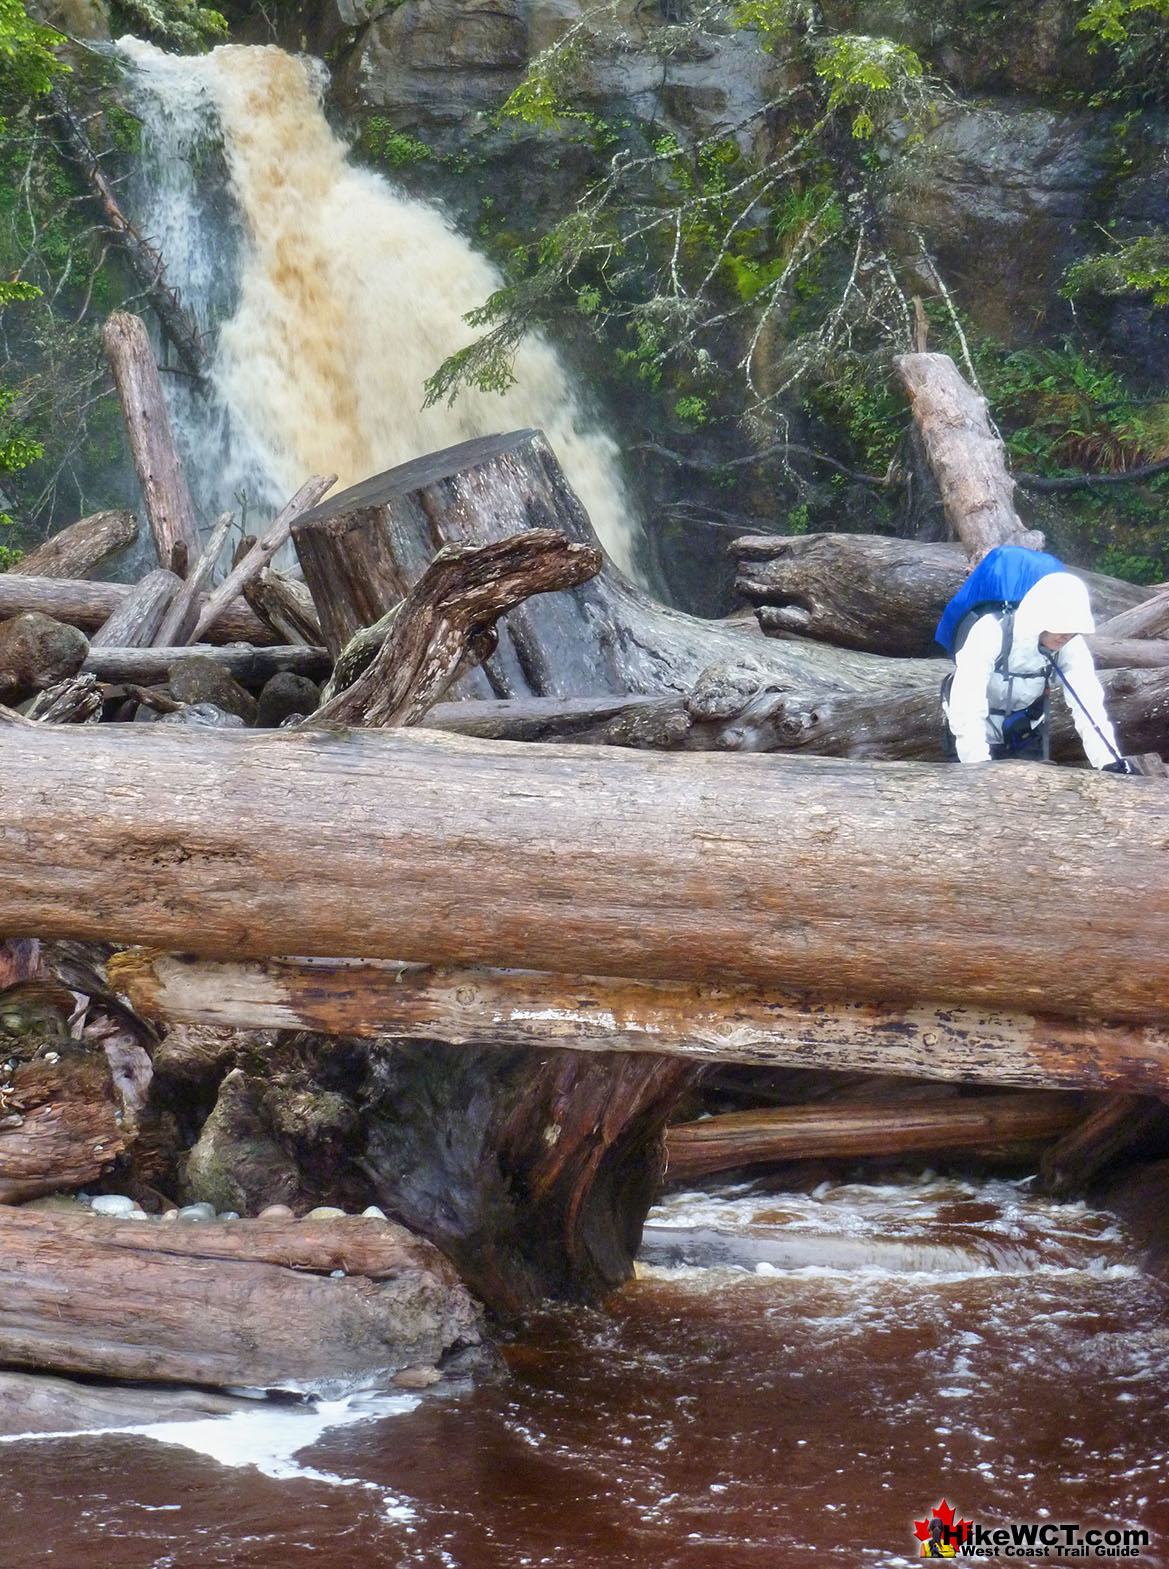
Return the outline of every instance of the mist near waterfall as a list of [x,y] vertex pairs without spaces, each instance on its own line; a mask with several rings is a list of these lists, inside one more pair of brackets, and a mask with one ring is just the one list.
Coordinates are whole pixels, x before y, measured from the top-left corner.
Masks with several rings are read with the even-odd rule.
[[[496,269],[463,238],[439,209],[407,196],[381,176],[354,166],[324,117],[314,64],[272,46],[223,46],[202,57],[174,57],[129,37],[118,46],[134,65],[135,109],[143,118],[143,170],[138,189],[139,225],[163,252],[169,280],[202,330],[218,324],[212,367],[213,403],[177,386],[167,389],[186,459],[196,467],[192,485],[209,512],[232,506],[241,492],[259,506],[279,505],[312,473],[335,473],[342,488],[412,458],[478,436],[530,426],[544,429],[611,558],[629,571],[638,527],[621,473],[617,443],[587,419],[556,350],[535,335],[526,339],[516,357],[516,384],[503,395],[464,390],[453,404],[422,408],[424,379],[472,336],[463,318],[503,282]],[[212,123],[220,133],[234,222],[218,211],[194,149],[205,148]]]

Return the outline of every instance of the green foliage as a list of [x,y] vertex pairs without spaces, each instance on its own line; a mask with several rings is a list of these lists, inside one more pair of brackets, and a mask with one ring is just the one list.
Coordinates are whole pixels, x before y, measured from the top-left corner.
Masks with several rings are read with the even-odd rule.
[[1159,307],[1169,305],[1169,236],[1162,233],[1139,238],[1110,253],[1084,259],[1071,265],[1068,269],[1060,292],[1068,299],[1092,292],[1112,297],[1150,295],[1152,304]]
[[435,150],[425,143],[397,129],[384,116],[372,116],[363,122],[360,134],[360,149],[369,157],[394,169],[420,164],[437,157]]
[[228,37],[228,23],[219,11],[200,5],[197,0],[115,0],[115,10],[124,17],[130,30],[156,43],[190,53],[200,52]]
[[57,32],[30,19],[21,0],[0,0],[0,94],[6,100],[19,102],[43,95],[68,68],[51,52],[62,36]]
[[[924,75],[922,62],[912,50],[887,38],[861,35],[840,34],[828,40],[816,54],[815,71],[829,85],[828,110],[847,109],[852,113],[852,135],[859,139],[870,139],[878,126],[894,116],[909,114],[916,122],[925,107],[918,96]],[[920,137],[923,128],[915,122],[914,133]]]
[[697,427],[707,424],[712,416],[707,398],[695,395],[679,397],[674,403],[674,412],[677,418],[686,423]]
[[1089,101],[1096,107],[1117,103],[1163,99],[1169,78],[1169,0],[1077,0],[1084,13],[1076,26],[1088,36],[1088,50],[1094,54],[1104,48],[1112,56],[1113,68],[1106,83]]
[[1090,48],[1098,48],[1100,44],[1123,45],[1131,42],[1135,31],[1144,23],[1163,24],[1169,22],[1169,0],[1088,0],[1085,13],[1078,23],[1078,28],[1090,35]]

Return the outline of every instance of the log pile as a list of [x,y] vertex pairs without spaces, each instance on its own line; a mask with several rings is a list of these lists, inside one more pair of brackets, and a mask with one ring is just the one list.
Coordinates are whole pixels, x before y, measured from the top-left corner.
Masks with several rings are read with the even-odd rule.
[[[595,1298],[628,1278],[646,1210],[662,1180],[752,1164],[963,1150],[1010,1160],[1048,1150],[1049,1180],[1073,1188],[1157,1137],[1169,1083],[1169,882],[1148,845],[1169,841],[1169,785],[1058,769],[942,770],[933,624],[966,568],[960,548],[827,535],[737,541],[740,587],[759,619],[703,622],[661,606],[610,566],[541,432],[519,431],[431,454],[325,500],[333,480],[314,476],[224,571],[232,519],[198,528],[138,329],[123,318],[107,330],[160,564],[133,587],[87,581],[102,525],[0,580],[0,700],[6,807],[0,860],[0,1029],[13,1020],[0,1102],[0,1204],[80,1188],[137,1205],[143,1220],[13,1211],[10,1248],[40,1260],[47,1298],[20,1301],[16,1273],[0,1279],[0,1355],[10,1364],[107,1377],[316,1387],[430,1365],[479,1333],[457,1275],[497,1314],[521,1313],[545,1295]],[[1129,751],[1169,752],[1169,661],[1160,658],[1161,597],[1111,579],[1088,579],[1099,619],[1113,714]],[[994,440],[975,407],[965,425],[976,463],[943,442],[939,471],[978,474],[951,510],[970,555],[1024,532],[994,471]],[[667,1130],[680,1105],[697,1106],[710,1064],[780,1086],[781,1105]],[[959,392],[927,355],[901,364],[924,429]],[[1046,919],[1001,875],[1023,846],[1042,871]],[[264,1323],[265,1355],[248,1353],[229,1321],[245,1298]],[[146,1218],[200,1205],[244,1216],[191,1227]],[[827,1078],[840,1094],[831,1114],[796,1104]],[[195,1293],[215,1305],[205,1330],[177,1307]],[[424,1240],[350,1216],[372,1205]],[[53,1292],[75,1304],[63,1326],[46,1322]],[[311,1238],[300,1218],[323,1205],[334,1221]],[[1067,716],[1055,726],[1055,756],[1074,752]],[[1084,944],[1084,889],[1092,889],[1091,944]],[[290,538],[300,565],[273,565]]]

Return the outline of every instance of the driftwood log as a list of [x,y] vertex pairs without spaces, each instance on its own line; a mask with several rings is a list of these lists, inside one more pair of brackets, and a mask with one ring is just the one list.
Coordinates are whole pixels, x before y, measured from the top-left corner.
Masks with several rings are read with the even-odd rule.
[[14,1210],[0,1213],[0,1358],[5,1364],[110,1378],[339,1392],[357,1382],[389,1384],[401,1368],[434,1363],[453,1345],[479,1340],[475,1306],[437,1250],[386,1221],[346,1217],[322,1223],[259,1220],[200,1224],[121,1221]]
[[103,340],[114,376],[149,524],[155,541],[160,565],[183,577],[200,552],[199,532],[187,484],[175,445],[158,372],[146,329],[140,318],[124,312],[114,312],[103,327]]
[[182,585],[182,580],[166,569],[158,568],[144,576],[93,635],[90,641],[90,647],[148,647],[153,643],[169,607]]
[[208,645],[193,644],[171,648],[133,648],[91,647],[82,668],[104,682],[148,685],[166,681],[171,671],[186,660],[209,659],[222,666],[241,684],[258,687],[279,671],[291,671],[318,681],[329,671],[330,662],[324,650],[303,645],[257,647],[245,644]]
[[137,539],[138,525],[132,513],[119,510],[98,512],[60,531],[7,570],[19,576],[38,576],[58,578],[84,578],[92,569],[109,556],[133,543]]
[[[153,574],[135,586],[115,583],[18,576],[11,573],[0,573],[0,622],[26,612],[37,612],[68,623],[88,632],[97,632],[129,601],[137,599],[140,590]],[[245,603],[237,599],[223,611],[205,635],[209,641],[220,643],[245,642],[261,647],[275,642],[272,633]],[[143,633],[139,631],[127,638],[127,646],[138,646]],[[158,591],[156,581],[147,598],[151,600]]]
[[[140,943],[215,957],[264,957],[290,945],[324,956],[374,957],[806,987],[843,1000],[901,997],[1163,1022],[1169,993],[1169,876],[1150,848],[1169,832],[1169,788],[1164,781],[1037,767],[936,767],[768,757],[677,757],[624,750],[483,743],[416,730],[280,733],[137,733],[144,727],[24,727],[5,743],[5,835],[0,842],[0,931]],[[1001,867],[1019,865],[1019,845],[1033,846],[1049,913],[1041,920]],[[1089,898],[1092,942],[1083,941]]]
[[191,565],[185,580],[173,597],[151,642],[158,647],[183,646],[191,640],[202,609],[207,599],[210,583],[229,531],[234,521],[234,514],[229,511],[222,514],[212,527],[197,559]]
[[740,1167],[796,1160],[874,1156],[891,1157],[918,1152],[977,1151],[998,1145],[1054,1139],[1084,1119],[1079,1097],[1061,1093],[1041,1092],[971,1096],[930,1104],[855,1103],[790,1107],[725,1114],[671,1127],[667,1135],[667,1177],[671,1183],[687,1183],[703,1176]]
[[1010,543],[1040,550],[1045,546],[1043,533],[1025,529],[1014,506],[1014,482],[1008,473],[1002,441],[989,424],[987,400],[967,384],[948,355],[936,353],[916,353],[895,357],[894,363],[908,397],[913,417],[922,437],[929,465],[938,483],[947,520],[974,565],[995,546]]
[[[65,1038],[48,1037],[33,1051],[11,1056],[0,1090],[0,1204],[12,1204],[46,1193],[80,1187],[100,1177],[126,1149],[121,1106],[104,1053]],[[19,997],[0,993],[0,1027],[8,1009],[18,1005]]]
[[389,963],[293,959],[222,963],[130,949],[109,959],[109,979],[142,1016],[164,1022],[267,1031],[289,1029],[367,1038],[426,1039],[464,1046],[663,1053],[706,1064],[718,1062],[896,1074],[910,1078],[1066,1089],[1129,1085],[1169,1097],[1169,1037],[1159,1025],[1111,1025],[985,1009],[861,1003],[755,987]]
[[268,567],[244,584],[242,592],[247,603],[272,631],[277,642],[287,644],[302,642],[315,646],[323,646],[324,639],[320,621],[307,586],[301,580]]
[[[937,656],[941,652],[933,637],[942,611],[969,572],[969,562],[959,545],[933,544],[868,535],[814,534],[803,536],[742,536],[729,547],[737,563],[736,591],[754,606],[761,626],[770,635],[814,638],[870,652],[900,656]],[[1150,590],[1096,574],[1070,569],[1086,583],[1102,637],[1138,636],[1110,629],[1111,618],[1149,602]]]

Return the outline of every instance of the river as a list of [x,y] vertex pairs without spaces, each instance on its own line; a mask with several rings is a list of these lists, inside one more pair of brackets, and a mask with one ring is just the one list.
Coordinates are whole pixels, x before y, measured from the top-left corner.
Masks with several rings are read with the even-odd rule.
[[[417,1395],[359,1397],[311,1410],[258,1403],[254,1414],[120,1432],[10,1440],[0,1448],[7,1500],[7,1560],[17,1566],[96,1564],[102,1569],[291,1569],[303,1565],[536,1569],[794,1569],[816,1554],[880,1569],[917,1560],[916,1520],[928,1522],[943,1500],[986,1532],[1016,1524],[1150,1533],[1139,1563],[1169,1566],[1169,1326],[1163,1289],[1136,1268],[1133,1249],[1111,1215],[1034,1196],[1025,1182],[941,1180],[926,1174],[883,1185],[827,1184],[808,1195],[772,1194],[755,1185],[673,1197],[653,1212],[639,1276],[601,1308],[543,1311],[504,1343],[507,1375]],[[1055,1551],[1012,1559],[1066,1565],[1085,1560]]]

